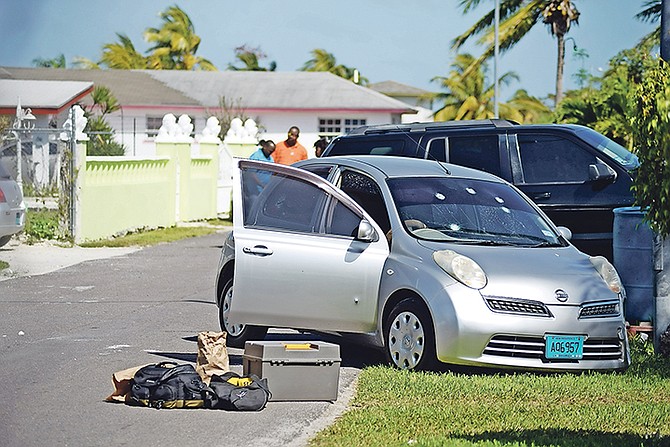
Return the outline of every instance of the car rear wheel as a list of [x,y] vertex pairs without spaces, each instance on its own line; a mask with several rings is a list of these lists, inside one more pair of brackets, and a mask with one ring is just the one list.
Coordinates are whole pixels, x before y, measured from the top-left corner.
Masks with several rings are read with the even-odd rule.
[[243,348],[246,342],[250,340],[260,340],[264,339],[267,332],[267,327],[254,326],[241,324],[234,324],[229,321],[230,308],[233,298],[233,278],[228,280],[223,288],[219,297],[219,320],[221,329],[227,333],[226,344],[232,347]]
[[433,369],[437,364],[437,360],[435,352],[435,340],[432,321],[427,310],[415,298],[408,298],[397,304],[391,312],[386,322],[384,332],[387,357],[391,364],[400,369],[421,370]]

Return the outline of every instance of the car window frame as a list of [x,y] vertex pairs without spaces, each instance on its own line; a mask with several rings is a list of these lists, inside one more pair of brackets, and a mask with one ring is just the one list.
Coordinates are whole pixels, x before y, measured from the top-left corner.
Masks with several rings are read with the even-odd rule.
[[616,172],[616,171],[610,164],[603,160],[595,150],[577,138],[572,137],[572,135],[561,132],[554,132],[550,130],[537,130],[530,132],[516,132],[510,135],[510,141],[514,144],[510,144],[510,152],[512,160],[512,164],[516,169],[514,176],[514,183],[520,185],[526,185],[530,186],[541,185],[583,185],[593,182],[587,178],[582,181],[561,181],[539,182],[530,182],[526,181],[521,154],[521,146],[519,140],[519,136],[549,136],[569,141],[594,157],[594,161],[603,163]]
[[458,163],[452,163],[450,155],[450,138],[489,138],[496,137],[497,141],[498,157],[500,174],[496,173],[489,173],[509,181],[513,180],[513,172],[509,150],[508,136],[504,133],[487,131],[487,132],[480,131],[474,132],[471,130],[464,130],[460,131],[455,131],[444,133],[431,134],[427,133],[423,136],[419,146],[423,148],[422,158],[434,159],[429,152],[433,141],[443,139],[445,148],[445,160],[438,160],[474,169],[481,170],[480,168],[466,166]]
[[[321,202],[316,211],[316,228],[314,232],[293,231],[285,228],[251,226],[244,223],[244,215],[243,206],[233,207],[234,218],[239,218],[245,228],[280,232],[285,233],[301,234],[307,236],[345,238],[356,239],[352,236],[346,236],[325,232],[328,227],[327,219],[333,215],[336,202],[341,203],[361,219],[374,223],[376,230],[380,230],[379,226],[358,203],[328,180],[303,168],[246,159],[235,159],[236,177],[233,181],[240,182],[239,174],[243,168],[256,169],[268,168],[273,171],[296,178],[312,185],[326,194],[325,200]],[[334,164],[329,177],[338,177],[340,167]]]

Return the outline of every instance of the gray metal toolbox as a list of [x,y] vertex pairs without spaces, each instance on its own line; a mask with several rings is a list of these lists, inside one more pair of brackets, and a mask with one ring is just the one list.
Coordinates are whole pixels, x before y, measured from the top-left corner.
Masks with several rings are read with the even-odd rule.
[[272,394],[270,401],[337,401],[339,378],[339,372],[341,359],[338,345],[319,341],[297,342],[275,341],[248,341],[245,345],[245,349],[243,357],[243,375],[254,374],[267,379],[269,389]]

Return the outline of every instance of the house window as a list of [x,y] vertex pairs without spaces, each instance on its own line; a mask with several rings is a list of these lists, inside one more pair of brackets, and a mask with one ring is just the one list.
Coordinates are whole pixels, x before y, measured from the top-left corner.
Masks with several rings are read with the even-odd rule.
[[361,126],[366,125],[367,120],[364,118],[319,118],[319,134],[322,136],[330,136],[348,133],[349,132],[354,129]]
[[156,137],[161,126],[163,117],[146,117],[146,133],[148,137]]
[[[146,117],[146,133],[148,137],[152,138],[157,136],[161,127],[163,123],[163,117]],[[195,124],[195,119],[193,116],[189,116],[193,128],[191,132],[191,136],[194,136]]]

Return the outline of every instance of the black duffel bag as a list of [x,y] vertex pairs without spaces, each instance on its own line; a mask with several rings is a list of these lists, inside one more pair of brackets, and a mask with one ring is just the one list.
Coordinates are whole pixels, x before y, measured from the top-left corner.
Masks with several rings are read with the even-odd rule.
[[212,375],[209,387],[212,392],[207,398],[206,406],[209,408],[218,409],[242,411],[260,411],[265,407],[271,395],[267,383],[267,379],[260,379],[257,375],[251,374],[247,377],[242,377],[232,371],[221,375]]
[[209,390],[192,365],[188,364],[179,365],[172,362],[164,362],[152,365],[148,365],[138,370],[131,381],[130,397],[125,401],[129,404],[156,408],[200,408],[205,407],[205,400]]

